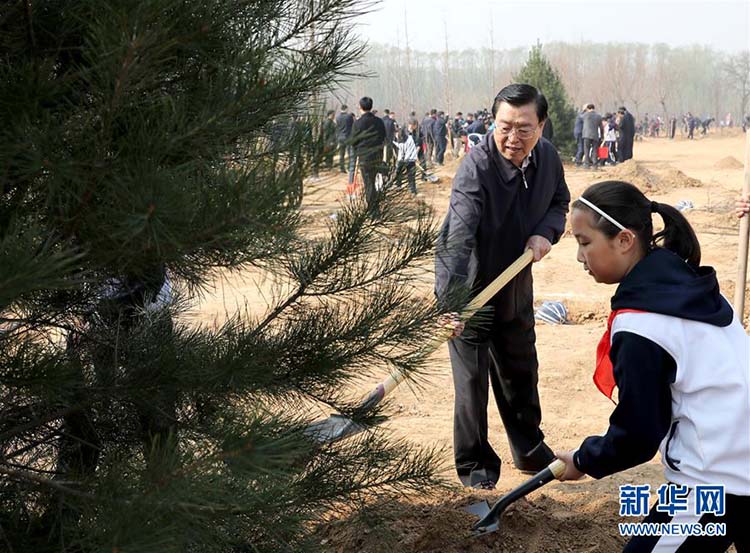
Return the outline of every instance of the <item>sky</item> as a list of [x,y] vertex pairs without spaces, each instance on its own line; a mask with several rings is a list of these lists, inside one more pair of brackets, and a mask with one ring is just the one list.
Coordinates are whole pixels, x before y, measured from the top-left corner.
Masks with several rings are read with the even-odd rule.
[[370,13],[360,17],[359,34],[369,42],[405,46],[405,13],[410,45],[412,49],[437,52],[445,50],[446,30],[449,49],[490,47],[490,35],[497,50],[528,46],[537,42],[635,42],[652,43],[663,42],[673,46],[700,44],[731,53],[750,49],[750,0],[715,1],[683,0],[613,0],[581,1],[557,0],[381,0]]

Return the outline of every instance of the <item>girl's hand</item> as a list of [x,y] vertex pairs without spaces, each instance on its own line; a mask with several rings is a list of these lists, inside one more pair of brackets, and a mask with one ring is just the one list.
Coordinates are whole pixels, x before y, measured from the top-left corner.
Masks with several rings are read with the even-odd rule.
[[747,199],[740,198],[742,199],[737,200],[736,205],[736,214],[738,218],[741,218],[750,212],[750,201]]
[[560,481],[573,480],[581,480],[585,475],[574,466],[573,457],[575,450],[572,451],[564,452],[555,452],[556,457],[561,460],[566,464],[565,472],[559,478]]
[[459,313],[454,312],[445,314],[439,316],[437,323],[438,327],[452,330],[450,338],[454,338],[461,335],[465,327],[465,323],[459,319]]

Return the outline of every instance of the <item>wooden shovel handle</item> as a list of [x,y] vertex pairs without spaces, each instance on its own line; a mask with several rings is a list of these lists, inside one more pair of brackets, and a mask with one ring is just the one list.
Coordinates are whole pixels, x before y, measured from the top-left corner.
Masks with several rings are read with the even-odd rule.
[[[738,250],[738,270],[735,288],[734,300],[733,304],[735,312],[739,320],[743,321],[745,300],[745,288],[747,275],[748,257],[748,244],[750,236],[750,214],[746,214],[740,221],[739,241]],[[745,148],[744,171],[744,179],[742,193],[742,197],[747,199],[750,195],[750,129],[746,133]]]
[[507,268],[476,296],[464,309],[461,314],[462,320],[468,320],[476,311],[482,307],[518,274],[527,265],[532,261],[534,255],[532,249],[528,249]]
[[[467,321],[532,261],[534,256],[532,249],[528,249],[518,258],[486,287],[462,310],[459,316],[460,320]],[[367,397],[371,402],[374,394],[381,395],[380,400],[399,385],[406,378],[400,369],[396,369]],[[441,333],[426,344],[422,350],[423,354],[430,354],[451,337],[449,333]]]

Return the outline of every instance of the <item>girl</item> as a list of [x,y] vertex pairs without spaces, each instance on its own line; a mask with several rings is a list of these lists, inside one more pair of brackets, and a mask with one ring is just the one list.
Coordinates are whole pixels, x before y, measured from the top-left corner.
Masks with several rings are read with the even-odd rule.
[[408,124],[408,130],[402,128],[397,134],[397,138],[394,142],[398,152],[397,158],[396,182],[398,187],[403,186],[404,176],[408,181],[409,190],[413,195],[417,195],[416,182],[416,164],[418,156],[418,147],[416,143],[418,135],[417,124],[416,120],[410,120]]
[[602,146],[606,146],[608,151],[608,157],[600,161],[604,165],[608,162],[614,166],[616,163],[616,152],[615,148],[616,144],[616,136],[615,123],[614,125],[612,114],[607,113],[604,118],[604,125]]
[[[670,512],[654,504],[645,522],[690,523],[725,522],[727,536],[645,536],[632,538],[624,550],[628,552],[660,551],[725,551],[733,541],[739,551],[750,551],[750,342],[728,302],[721,296],[714,269],[700,266],[701,252],[695,233],[683,215],[670,205],[649,201],[636,187],[626,182],[608,181],[590,186],[572,206],[571,227],[579,245],[577,259],[598,283],[620,283],[611,301],[612,311],[607,330],[597,351],[596,386],[610,398],[617,388],[618,400],[605,435],[586,438],[577,450],[556,455],[567,464],[561,480],[579,479],[586,473],[598,479],[649,461],[659,449],[667,481],[687,488],[687,511]],[[724,485],[726,515],[696,515],[696,486]],[[652,215],[659,214],[664,222],[664,231],[653,234]]]

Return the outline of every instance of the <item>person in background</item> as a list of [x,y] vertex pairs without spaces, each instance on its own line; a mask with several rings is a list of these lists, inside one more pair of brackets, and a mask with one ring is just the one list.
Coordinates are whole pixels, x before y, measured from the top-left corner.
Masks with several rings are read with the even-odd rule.
[[411,119],[408,124],[406,129],[400,129],[397,136],[397,140],[393,143],[397,149],[397,159],[396,182],[397,186],[401,187],[405,178],[408,182],[408,186],[410,191],[413,195],[417,195],[416,180],[416,164],[418,157],[418,146],[415,137],[418,139],[418,123],[415,119]]
[[462,112],[458,111],[455,115],[451,122],[452,147],[452,151],[454,159],[457,159],[463,149],[463,142],[466,135],[464,128],[465,123]]
[[576,141],[576,152],[574,160],[575,165],[578,166],[582,165],[584,151],[583,140],[583,115],[587,110],[587,104],[582,106],[581,111],[577,114],[574,125],[574,137]]
[[352,143],[359,165],[364,185],[366,199],[372,215],[377,215],[377,196],[378,192],[375,187],[375,181],[378,173],[382,172],[383,147],[385,143],[386,133],[383,121],[372,113],[373,99],[366,96],[360,99],[359,104],[361,115],[359,119],[354,123],[352,133]]
[[333,169],[334,159],[334,155],[337,149],[337,127],[335,122],[336,110],[331,110],[327,112],[326,118],[323,122],[322,132],[323,146],[323,156],[325,168],[330,170]]
[[625,106],[618,107],[618,116],[620,120],[618,124],[619,130],[619,141],[617,145],[617,151],[619,156],[618,161],[620,162],[632,159],[633,155],[633,148],[635,137],[635,120],[632,114],[627,110]]
[[425,113],[425,116],[421,123],[421,130],[424,141],[423,144],[424,153],[425,169],[429,168],[433,164],[434,142],[433,132],[434,120],[432,113],[436,114],[436,110],[434,109],[429,112]]
[[608,162],[614,166],[616,163],[616,133],[614,119],[613,115],[610,112],[604,115],[603,124],[603,137],[602,146],[607,147],[608,157],[600,161],[603,166]]
[[448,131],[444,111],[439,111],[436,115],[433,126],[433,136],[435,144],[435,161],[438,165],[442,166],[444,162],[444,157],[447,146],[447,137]]
[[470,119],[469,124],[467,128],[467,134],[474,134],[474,133],[483,135],[487,133],[487,129],[483,120],[481,117],[474,118],[474,115],[470,113],[468,118]]
[[542,137],[546,139],[551,142],[553,142],[554,130],[552,122],[549,116],[546,121],[542,130]]
[[598,166],[598,162],[596,148],[602,141],[602,129],[603,123],[601,115],[596,112],[594,104],[587,104],[586,111],[582,116],[583,124],[582,134],[583,138],[584,153],[583,166],[585,168],[593,167],[595,170]]
[[393,144],[396,134],[396,122],[392,116],[389,109],[385,109],[382,119],[385,129],[386,136],[385,137],[385,144],[384,148],[385,152],[385,160],[386,166],[390,166],[394,155],[395,150]]
[[350,162],[353,160],[353,150],[351,146],[350,141],[354,119],[353,114],[349,113],[347,104],[341,104],[340,112],[336,117],[336,137],[338,145],[339,159],[339,168],[341,173],[347,173],[346,159],[348,155]]

